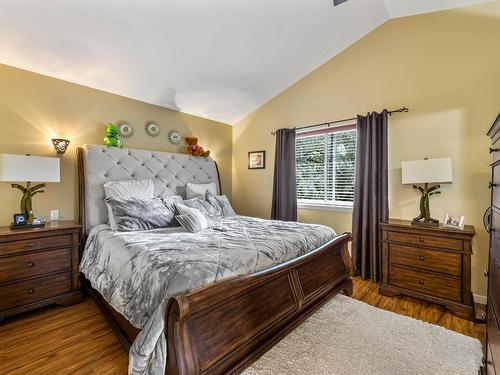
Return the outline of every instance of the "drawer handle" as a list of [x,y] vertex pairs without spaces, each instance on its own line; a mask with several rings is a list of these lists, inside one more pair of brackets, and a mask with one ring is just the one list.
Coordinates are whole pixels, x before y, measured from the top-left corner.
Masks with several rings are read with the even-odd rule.
[[491,148],[490,146],[489,151],[489,153],[492,153],[500,151],[500,149],[498,148]]
[[490,182],[488,184],[488,188],[491,189],[498,186],[496,183]]
[[489,271],[488,270],[484,270],[483,275],[486,277],[490,276],[489,275]]
[[420,256],[419,259],[420,261],[424,261],[425,260],[425,256]]
[[28,262],[27,263],[27,267],[30,268],[34,267],[34,263],[30,261]]
[[27,290],[27,294],[33,294],[35,290],[33,289],[35,288],[30,288]]
[[424,242],[424,238],[419,238],[419,242]]
[[36,244],[34,242],[30,242],[26,244],[26,247],[32,247]]
[[422,285],[424,285],[424,280],[419,280],[419,284]]

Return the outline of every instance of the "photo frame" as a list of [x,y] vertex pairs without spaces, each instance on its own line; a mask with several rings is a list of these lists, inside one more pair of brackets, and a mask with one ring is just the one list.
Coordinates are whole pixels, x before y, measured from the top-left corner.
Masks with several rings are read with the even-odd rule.
[[16,226],[26,226],[27,224],[27,219],[24,214],[14,214],[13,217],[13,225]]
[[248,152],[248,169],[265,169],[265,152],[266,151],[263,150],[259,151],[254,151]]
[[452,215],[448,213],[445,217],[443,223],[443,227],[453,228],[456,229],[463,230],[465,222],[465,217],[463,216]]

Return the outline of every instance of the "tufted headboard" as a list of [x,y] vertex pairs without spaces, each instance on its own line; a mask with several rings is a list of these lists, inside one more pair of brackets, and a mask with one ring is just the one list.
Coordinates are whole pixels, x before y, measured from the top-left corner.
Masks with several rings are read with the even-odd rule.
[[87,234],[93,226],[108,222],[108,215],[104,199],[105,195],[103,186],[106,181],[154,179],[156,196],[181,194],[185,198],[186,184],[190,182],[195,183],[207,183],[214,182],[219,193],[221,192],[219,175],[216,163],[213,159],[166,152],[110,147],[99,145],[86,145],[77,149],[80,221],[82,228],[82,241],[85,241]]

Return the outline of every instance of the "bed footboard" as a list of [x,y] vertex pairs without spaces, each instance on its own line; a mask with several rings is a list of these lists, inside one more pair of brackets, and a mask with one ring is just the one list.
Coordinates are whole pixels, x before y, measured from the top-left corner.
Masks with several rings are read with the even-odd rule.
[[284,264],[254,274],[228,279],[188,294],[175,297],[170,300],[166,313],[167,359],[166,375],[231,374],[240,373],[338,292],[343,291],[350,296],[352,292],[352,282],[350,278],[351,262],[347,246],[351,238],[350,234],[345,233],[316,250]]

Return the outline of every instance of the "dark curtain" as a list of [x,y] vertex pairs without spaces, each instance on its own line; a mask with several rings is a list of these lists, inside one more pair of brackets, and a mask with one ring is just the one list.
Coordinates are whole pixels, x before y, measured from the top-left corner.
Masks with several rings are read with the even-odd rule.
[[388,200],[388,117],[386,109],[381,114],[374,112],[364,116],[357,115],[357,137],[355,187],[352,227],[353,238],[352,245],[352,256],[355,275],[360,275],[364,280],[371,277],[374,282],[379,282],[381,275],[381,252],[379,223],[387,220],[389,215]]
[[297,199],[296,176],[295,143],[296,134],[294,129],[280,129],[276,131],[275,163],[274,170],[273,195],[271,219],[276,220],[293,221],[297,221]]

